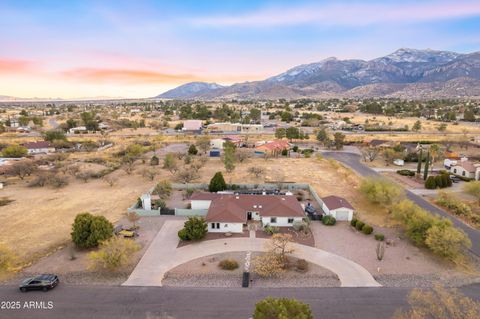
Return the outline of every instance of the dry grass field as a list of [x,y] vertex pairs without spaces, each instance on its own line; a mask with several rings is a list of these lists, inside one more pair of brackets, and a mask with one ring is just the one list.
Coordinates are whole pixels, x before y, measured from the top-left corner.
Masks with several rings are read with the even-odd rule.
[[[10,198],[15,201],[1,209],[0,240],[13,249],[24,261],[28,262],[48,253],[68,242],[72,222],[78,213],[87,212],[104,215],[113,222],[118,221],[139,195],[151,188],[158,180],[165,179],[173,180],[174,176],[159,166],[157,168],[159,174],[153,182],[141,176],[141,171],[147,165],[138,163],[134,172],[130,176],[120,169],[112,173],[119,181],[112,187],[102,180],[91,180],[86,183],[70,177],[70,185],[60,189],[53,189],[49,187],[37,188],[28,187],[28,178],[23,181],[10,177],[8,186],[1,190],[1,196]],[[324,159],[308,158],[279,158],[266,160],[262,158],[253,158],[237,166],[233,173],[226,173],[220,158],[210,159],[200,171],[201,177],[194,182],[208,182],[215,172],[222,171],[228,183],[260,183],[264,180],[305,183],[312,184],[320,196],[335,194],[346,197],[358,210],[364,219],[374,224],[382,225],[386,222],[382,212],[378,212],[361,197],[358,192],[359,178],[344,167]],[[264,167],[265,175],[258,179],[247,173],[250,166]]]

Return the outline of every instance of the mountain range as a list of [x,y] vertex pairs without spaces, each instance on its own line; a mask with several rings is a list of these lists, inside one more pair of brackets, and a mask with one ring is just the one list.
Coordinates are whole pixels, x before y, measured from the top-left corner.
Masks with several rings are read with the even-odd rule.
[[300,65],[290,69],[285,72],[261,81],[238,83],[228,86],[224,86],[214,83],[195,82],[187,83],[159,95],[155,98],[182,99],[272,99],[285,98],[289,99],[308,98],[331,98],[338,97],[361,98],[376,97],[418,99],[480,97],[480,52],[464,54],[449,51],[423,50],[402,48],[386,56],[367,61],[358,59],[341,60],[331,57],[315,63]]

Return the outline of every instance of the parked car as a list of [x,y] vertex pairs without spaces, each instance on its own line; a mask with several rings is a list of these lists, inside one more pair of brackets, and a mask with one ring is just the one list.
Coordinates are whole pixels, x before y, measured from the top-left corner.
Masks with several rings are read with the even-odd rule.
[[305,206],[305,212],[307,212],[309,214],[314,214],[316,213],[316,209],[309,203]]
[[53,274],[43,274],[23,280],[19,287],[20,291],[25,292],[29,290],[40,290],[47,291],[57,286],[59,282],[58,276]]

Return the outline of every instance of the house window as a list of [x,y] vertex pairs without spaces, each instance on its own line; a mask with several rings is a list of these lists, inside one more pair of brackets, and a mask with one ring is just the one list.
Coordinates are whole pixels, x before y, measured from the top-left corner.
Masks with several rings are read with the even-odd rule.
[[228,228],[228,224],[224,224],[224,228]]
[[289,224],[293,224],[294,220],[293,218],[288,218],[288,222]]
[[216,228],[219,229],[220,229],[220,223],[216,223]]
[[270,220],[271,223],[277,223],[277,218],[275,217],[271,217]]
[[211,228],[214,229],[215,229],[215,223],[211,223]]
[[466,175],[465,171],[463,171],[462,174],[464,177]]
[[457,169],[454,169],[454,173],[456,174],[457,173]]

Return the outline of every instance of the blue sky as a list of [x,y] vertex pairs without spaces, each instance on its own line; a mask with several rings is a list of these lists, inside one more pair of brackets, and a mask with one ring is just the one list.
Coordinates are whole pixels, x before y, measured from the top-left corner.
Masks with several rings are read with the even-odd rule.
[[136,97],[150,96],[189,81],[213,81],[225,84],[249,80],[257,80],[282,72],[295,65],[317,61],[329,57],[370,59],[388,54],[401,47],[422,48],[467,52],[480,51],[480,1],[463,0],[453,1],[436,0],[410,1],[222,1],[0,1],[0,94],[27,97],[37,96],[46,97],[113,96]]

